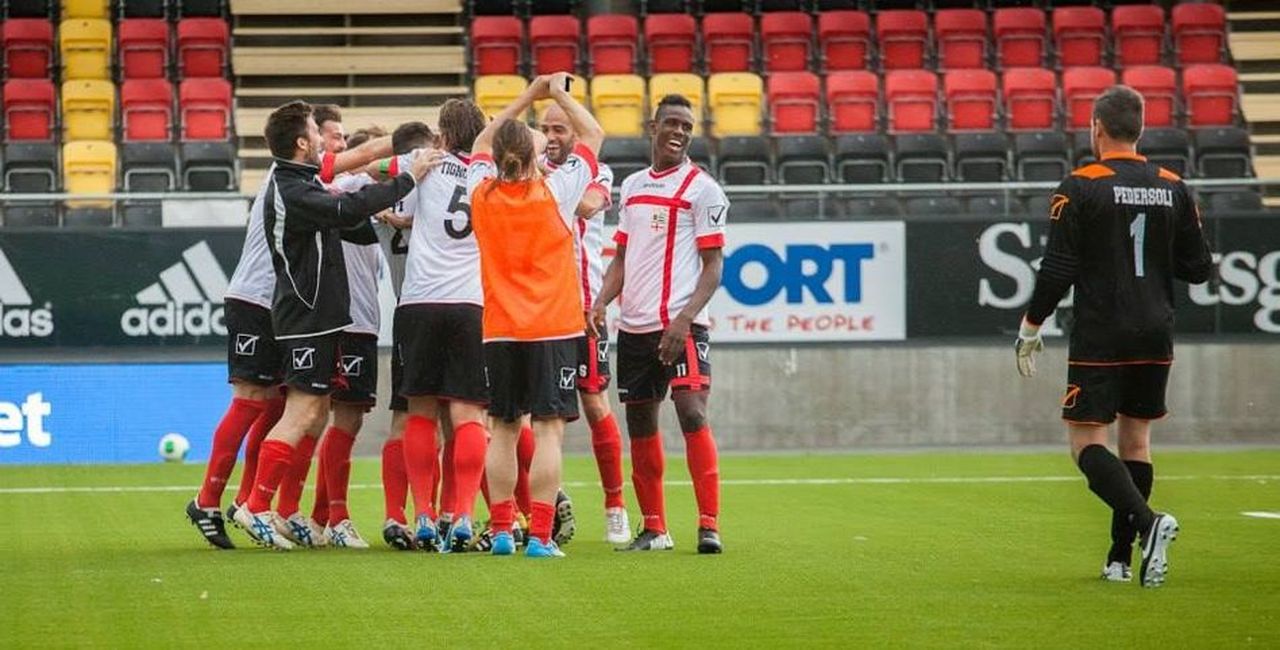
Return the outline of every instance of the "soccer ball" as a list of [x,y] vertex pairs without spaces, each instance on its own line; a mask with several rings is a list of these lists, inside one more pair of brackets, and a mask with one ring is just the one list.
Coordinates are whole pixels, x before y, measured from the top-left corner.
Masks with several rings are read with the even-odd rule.
[[183,462],[190,448],[189,442],[183,435],[176,433],[167,433],[160,440],[158,448],[159,454],[164,461],[169,462]]

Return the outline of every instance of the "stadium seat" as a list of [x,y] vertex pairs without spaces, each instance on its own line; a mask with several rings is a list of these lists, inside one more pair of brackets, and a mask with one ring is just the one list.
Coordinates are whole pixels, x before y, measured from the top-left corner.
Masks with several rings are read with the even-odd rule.
[[780,220],[782,216],[781,210],[773,200],[755,195],[751,198],[736,199],[733,204],[734,219],[739,222],[774,222]]
[[89,79],[81,79],[64,82],[61,91],[63,139],[67,142],[81,140],[114,140],[115,87],[110,81]]
[[1234,190],[1206,193],[1209,208],[1208,212],[1215,217],[1224,214],[1247,214],[1263,212],[1265,208],[1261,194],[1251,190]]
[[817,194],[807,194],[802,198],[795,198],[791,196],[784,196],[782,202],[782,217],[791,221],[812,221],[839,218],[838,206],[837,202]]
[[986,67],[986,51],[988,39],[987,33],[986,12],[978,9],[943,9],[936,12],[934,18],[934,30],[937,43],[939,69],[948,70]]
[[4,175],[4,190],[13,193],[44,193],[57,191],[59,175],[57,169],[58,154],[56,145],[50,142],[18,142],[5,145],[3,156],[5,162]]
[[120,3],[120,14],[123,19],[144,18],[167,18],[167,6],[169,3],[164,0],[125,0]]
[[15,18],[3,21],[2,32],[4,59],[4,74],[6,79],[23,78],[49,78],[53,46],[53,25],[49,20],[28,18]]
[[1138,152],[1150,161],[1170,170],[1181,176],[1186,176],[1191,173],[1190,150],[1190,138],[1185,130],[1168,128],[1147,128],[1143,133],[1138,143]]
[[885,98],[889,121],[889,132],[933,131],[936,127],[937,99],[937,76],[928,70],[893,70],[886,73],[885,84]]
[[712,140],[709,138],[696,138],[691,141],[687,154],[690,159],[701,168],[709,172],[714,169],[716,160],[711,147]]
[[1072,158],[1074,167],[1078,167],[1097,162],[1092,149],[1091,130],[1082,130],[1067,134],[1072,140],[1071,150],[1073,155]]
[[890,146],[885,136],[874,133],[844,135],[837,137],[835,143],[834,165],[837,182],[852,184],[872,184],[889,182],[892,178],[890,162]]
[[1059,7],[1053,10],[1053,31],[1059,64],[1063,68],[1082,66],[1101,66],[1105,46],[1105,14],[1099,7]]
[[472,57],[475,75],[514,75],[520,73],[523,32],[521,20],[513,16],[481,16],[473,19],[470,30]]
[[476,77],[474,87],[474,97],[477,104],[486,117],[493,118],[506,106],[519,97],[528,84],[524,78],[516,75],[486,75]]
[[1063,71],[1063,101],[1066,116],[1065,125],[1068,130],[1088,129],[1091,122],[1093,100],[1107,88],[1117,83],[1115,73],[1109,69],[1097,67],[1082,67],[1080,68],[1069,68]]
[[938,195],[940,196],[918,196],[906,199],[904,207],[907,216],[950,216],[965,212],[965,207],[958,198]]
[[1055,120],[1057,103],[1056,98],[1057,84],[1053,73],[1049,70],[1041,68],[1017,68],[1004,71],[1003,88],[1004,105],[1009,131],[1028,130],[1042,130],[1052,128]]
[[1174,5],[1171,15],[1174,48],[1178,65],[1182,66],[1199,63],[1219,63],[1222,59],[1222,54],[1226,39],[1226,13],[1221,5],[1210,3],[1188,3]]
[[768,77],[767,92],[770,115],[771,131],[776,134],[787,133],[815,133],[818,129],[819,107],[819,78],[811,72],[777,72]]
[[109,18],[109,5],[108,0],[61,0],[61,10],[60,14],[63,19],[78,18],[86,18],[105,19]]
[[577,68],[578,53],[581,25],[577,17],[561,15],[535,16],[529,21],[529,44],[534,73],[540,75],[562,72],[575,72]]
[[664,73],[652,75],[649,82],[649,109],[646,117],[652,117],[659,101],[665,96],[671,94],[678,94],[687,98],[693,106],[693,111],[695,119],[694,130],[694,135],[700,135],[702,131],[702,122],[704,118],[705,96],[705,90],[703,78],[695,74],[681,73]]
[[1005,182],[1008,163],[1008,144],[1003,134],[992,132],[959,133],[954,138],[956,180],[963,182]]
[[1199,130],[1194,132],[1196,159],[1195,168],[1199,176],[1209,178],[1244,178],[1253,176],[1250,136],[1246,130],[1238,127],[1222,127]]
[[1163,9],[1156,5],[1127,5],[1115,7],[1112,11],[1111,26],[1116,62],[1117,66],[1124,67],[1139,65],[1160,65],[1165,31],[1165,18]]
[[53,136],[54,117],[57,105],[56,92],[52,82],[46,79],[10,79],[3,85],[3,96],[5,137],[5,141],[38,140],[50,140]]
[[167,76],[169,30],[167,21],[163,19],[123,19],[118,26],[118,42],[117,49],[120,60],[122,77],[126,79],[163,78]]
[[647,16],[644,27],[648,63],[650,73],[688,73],[693,71],[694,47],[696,40],[696,22],[692,16],[685,14],[661,14]]
[[781,183],[790,185],[807,184],[823,184],[829,181],[829,162],[828,139],[821,136],[791,136],[777,138],[776,143],[777,155],[776,159],[778,176]]
[[1032,218],[1044,218],[1049,216],[1050,210],[1051,197],[1048,193],[1040,194],[1039,193],[1026,198],[1027,214]]
[[637,137],[643,135],[646,121],[645,108],[645,83],[642,77],[634,75],[600,75],[592,79],[590,96],[594,115],[610,137]]
[[185,18],[178,22],[176,42],[180,76],[184,78],[201,77],[222,77],[228,58],[228,51],[230,46],[228,24],[220,18]]
[[222,191],[234,189],[236,174],[236,157],[235,146],[228,142],[189,142],[181,145],[183,187],[187,190],[196,191]]
[[1193,127],[1230,125],[1234,123],[1237,107],[1238,87],[1237,74],[1234,68],[1220,64],[1197,64],[1183,68],[1182,93],[1187,106],[1188,125]]
[[[117,153],[114,143],[104,140],[81,140],[64,144],[62,150],[62,170],[65,191],[72,194],[112,193],[116,187]],[[67,201],[63,225],[72,226],[112,226],[112,202],[92,200],[88,201]]]
[[650,164],[650,144],[648,138],[615,138],[611,137],[605,139],[600,151],[600,159],[608,164],[614,172],[614,186],[620,185],[625,178],[634,173],[648,168]]
[[944,77],[944,95],[947,105],[948,127],[951,131],[974,130],[989,130],[995,128],[995,118],[997,102],[997,85],[995,73],[985,69],[966,70],[949,70]]
[[230,135],[232,96],[231,84],[222,78],[190,78],[182,81],[179,86],[179,107],[181,123],[181,139],[190,141],[215,140],[226,140]]
[[702,32],[707,72],[711,74],[730,72],[744,72],[752,70],[754,55],[754,26],[752,16],[745,13],[710,13],[704,16],[702,23]]
[[763,84],[759,76],[751,73],[720,73],[711,75],[708,80],[708,102],[711,122],[715,137],[734,135],[759,135],[761,131],[761,104],[763,92]]
[[178,15],[182,17],[224,17],[226,14],[226,0],[177,0]]
[[54,12],[52,0],[5,0],[2,5],[4,18],[37,18],[50,19]]
[[848,70],[829,74],[827,78],[826,99],[831,118],[830,131],[834,133],[861,132],[870,132],[878,130],[879,118],[879,101],[878,76],[866,70]]
[[996,43],[998,64],[1003,69],[1026,67],[1035,68],[1043,65],[1045,45],[1045,13],[1039,9],[1027,7],[997,8],[993,13],[993,30]]
[[1040,132],[1019,133],[1014,136],[1014,163],[1017,180],[1030,182],[1039,181],[1061,181],[1071,170],[1071,162],[1068,156],[1068,145],[1065,135],[1058,131],[1044,131]]
[[1165,127],[1174,125],[1176,85],[1176,75],[1172,69],[1160,66],[1137,66],[1123,69],[1121,83],[1133,88],[1143,96],[1144,104],[1144,125],[1150,127]]
[[635,17],[621,14],[591,16],[587,23],[587,39],[591,74],[635,74],[635,67],[638,27]]
[[82,79],[110,79],[110,59],[112,39],[111,24],[103,19],[68,19],[60,24],[59,33],[63,80]]
[[881,10],[876,17],[876,28],[881,67],[885,70],[913,70],[925,67],[925,63],[928,38],[928,17],[923,11],[909,9]]
[[933,133],[910,133],[895,136],[895,170],[899,181],[908,183],[917,182],[934,183],[948,181],[950,166],[948,160],[948,147],[943,137]]
[[764,138],[751,136],[720,137],[719,145],[717,174],[723,184],[730,185],[760,185],[773,182],[773,168],[768,143]]
[[823,70],[828,71],[867,69],[870,52],[870,16],[863,11],[847,10],[824,11],[818,15],[818,41]]
[[968,197],[964,201],[964,210],[967,214],[984,216],[999,215],[1005,216],[1012,215],[1020,216],[1026,214],[1026,208],[1017,197],[1007,194],[991,194]]
[[871,220],[900,219],[903,214],[901,204],[896,198],[888,197],[858,197],[849,199],[844,202],[844,212],[850,218],[860,220]]
[[127,141],[166,141],[171,140],[173,108],[173,90],[171,85],[166,79],[130,79],[123,82],[120,88],[120,98],[122,130],[122,140]]
[[176,189],[176,157],[174,147],[168,143],[146,142],[144,143],[124,143],[121,148],[121,167],[123,175],[122,186],[125,191],[134,192],[168,192]]
[[760,24],[764,69],[766,73],[809,70],[810,44],[813,34],[813,21],[807,13],[796,11],[788,12],[767,13],[762,15]]

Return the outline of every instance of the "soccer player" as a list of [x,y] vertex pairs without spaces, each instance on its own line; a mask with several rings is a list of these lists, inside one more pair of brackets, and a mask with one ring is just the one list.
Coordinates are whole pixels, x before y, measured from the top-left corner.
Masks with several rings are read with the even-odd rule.
[[[511,529],[515,513],[516,446],[522,417],[530,415],[536,443],[530,473],[532,516],[525,554],[530,557],[563,557],[552,537],[555,498],[561,482],[561,445],[565,423],[579,417],[575,390],[579,349],[584,333],[581,293],[574,251],[575,209],[598,172],[596,156],[605,134],[597,122],[568,92],[569,75],[540,76],[510,105],[503,109],[476,139],[468,180],[476,238],[479,245],[485,302],[484,319],[485,358],[490,384],[490,411],[495,423],[487,466],[491,505],[492,554],[509,555],[516,551]],[[536,133],[518,120],[534,101],[549,96],[566,112],[579,141],[563,165],[543,178],[536,163]]]
[[354,193],[333,194],[318,180],[323,142],[308,103],[297,101],[278,108],[269,116],[264,135],[275,160],[263,198],[263,224],[276,274],[271,314],[273,329],[287,365],[284,380],[289,389],[283,415],[262,443],[254,488],[245,506],[236,511],[235,519],[257,544],[289,550],[294,545],[274,530],[270,502],[294,456],[296,446],[307,433],[319,431],[327,421],[330,395],[341,378],[337,375],[339,334],[351,325],[348,287],[338,230],[366,223],[369,216],[396,203],[440,160],[435,156],[418,156],[410,169],[386,182],[365,187]]
[[[1021,323],[1016,352],[1018,370],[1025,378],[1035,374],[1035,354],[1042,349],[1040,327],[1067,291],[1074,287],[1074,326],[1070,338],[1068,384],[1062,405],[1073,458],[1088,480],[1089,488],[1112,509],[1112,545],[1101,576],[1108,581],[1130,581],[1131,543],[1141,535],[1140,585],[1154,588],[1164,583],[1168,568],[1167,549],[1179,531],[1174,516],[1153,511],[1147,504],[1154,476],[1150,450],[1150,423],[1165,416],[1166,387],[1173,356],[1173,279],[1199,284],[1209,279],[1212,263],[1193,196],[1178,176],[1135,153],[1142,130],[1144,105],[1141,96],[1129,87],[1113,85],[1095,100],[1092,116],[1092,148],[1099,162],[1076,169],[1057,189],[1051,200],[1049,239],[1029,307]],[[1117,422],[1120,458],[1107,449],[1111,423]]]
[[684,441],[699,514],[697,552],[721,553],[722,545],[718,530],[719,480],[717,450],[707,418],[710,378],[708,319],[705,307],[719,285],[723,264],[724,233],[729,203],[716,181],[687,158],[695,120],[690,101],[679,94],[662,97],[649,124],[652,167],[631,175],[621,184],[619,225],[615,238],[617,249],[592,312],[590,323],[599,337],[605,334],[605,307],[621,294],[621,310],[618,339],[618,393],[626,409],[627,431],[631,441],[634,486],[644,519],[643,527],[626,550],[670,550],[674,545],[667,530],[663,489],[664,455],[657,410],[670,387]]
[[[606,395],[610,380],[608,337],[587,336],[583,341],[578,364],[579,374],[577,385],[582,408],[591,432],[591,440],[604,494],[606,540],[615,544],[624,544],[630,539],[630,529],[623,492],[621,434]],[[603,214],[610,204],[613,173],[607,165],[599,163],[599,172],[574,210],[573,228],[584,310],[590,311],[600,290],[603,277]],[[577,143],[577,136],[567,114],[559,105],[553,104],[546,109],[539,126],[547,141],[543,165],[551,172],[564,165]],[[527,481],[527,462],[524,450],[533,447],[532,432],[521,431],[519,453],[523,480]],[[558,515],[563,508],[558,505]]]

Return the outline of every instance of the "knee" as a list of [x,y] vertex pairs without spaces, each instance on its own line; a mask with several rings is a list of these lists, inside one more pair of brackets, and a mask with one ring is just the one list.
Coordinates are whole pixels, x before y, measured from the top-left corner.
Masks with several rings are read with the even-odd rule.
[[1121,458],[1125,460],[1145,460],[1150,454],[1150,450],[1149,439],[1144,436],[1121,436],[1118,445]]
[[646,405],[642,408],[634,407],[628,407],[626,414],[628,436],[634,438],[641,438],[656,435],[658,431],[656,409]]
[[687,434],[696,432],[707,426],[707,416],[705,404],[695,400],[676,400],[676,414],[682,431]]
[[266,401],[272,398],[275,392],[273,388],[258,385],[243,381],[234,381],[232,385],[233,397],[243,399],[259,401]]
[[610,412],[609,406],[607,400],[603,395],[597,394],[588,395],[584,393],[582,403],[584,414],[589,423],[596,423],[606,418]]

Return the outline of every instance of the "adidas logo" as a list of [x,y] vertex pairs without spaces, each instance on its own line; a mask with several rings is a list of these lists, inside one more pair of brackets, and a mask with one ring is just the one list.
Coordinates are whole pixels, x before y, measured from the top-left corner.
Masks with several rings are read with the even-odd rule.
[[0,336],[15,337],[48,337],[54,332],[52,305],[47,302],[41,307],[32,307],[33,301],[27,289],[2,250],[0,250]]
[[226,274],[204,240],[183,251],[182,260],[159,273],[159,281],[136,293],[136,300],[142,306],[128,309],[121,316],[121,328],[125,334],[132,337],[151,336],[202,336],[214,334],[224,337],[227,333],[224,321],[223,298],[228,282]]

